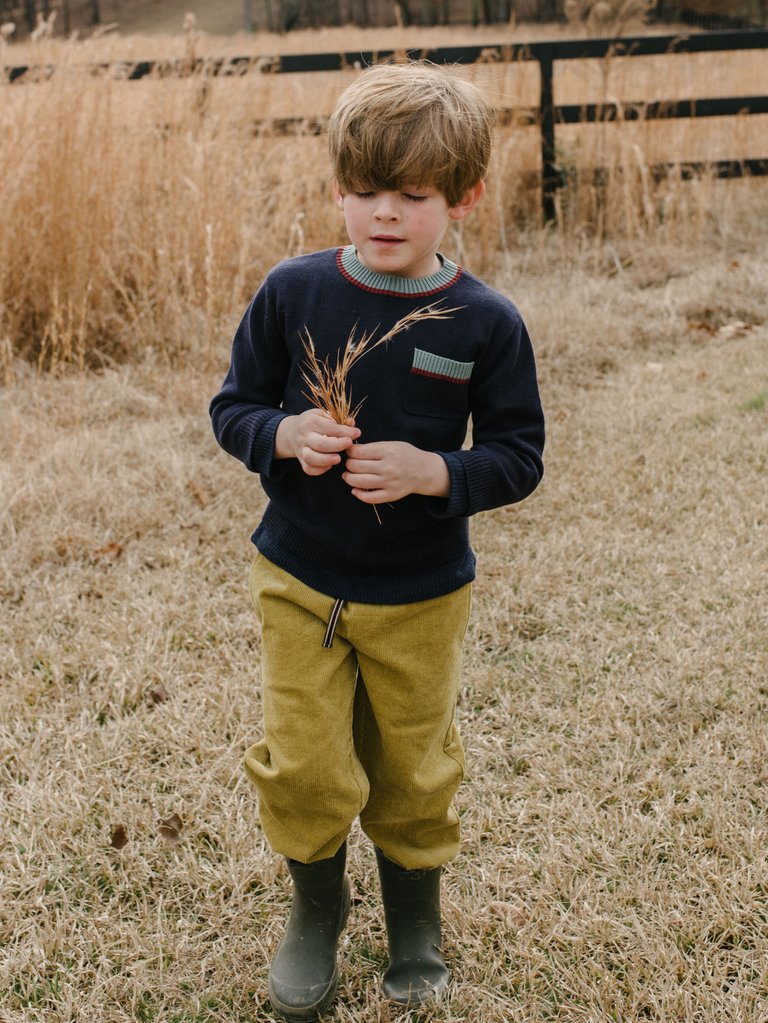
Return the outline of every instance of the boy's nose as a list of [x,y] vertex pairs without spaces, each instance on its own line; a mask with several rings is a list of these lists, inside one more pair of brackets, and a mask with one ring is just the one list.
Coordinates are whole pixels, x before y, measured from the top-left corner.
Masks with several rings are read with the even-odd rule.
[[376,219],[387,220],[395,220],[399,217],[395,196],[389,193],[381,193],[377,198],[375,213]]

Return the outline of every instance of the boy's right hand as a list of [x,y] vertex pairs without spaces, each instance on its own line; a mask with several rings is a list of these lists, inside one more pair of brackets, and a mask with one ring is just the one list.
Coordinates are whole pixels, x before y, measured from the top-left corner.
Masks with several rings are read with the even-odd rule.
[[337,424],[326,412],[313,408],[298,415],[288,416],[279,423],[275,437],[275,459],[297,458],[304,472],[312,477],[322,475],[341,461],[340,453],[351,447],[360,435],[360,430],[355,427],[352,421],[344,425]]

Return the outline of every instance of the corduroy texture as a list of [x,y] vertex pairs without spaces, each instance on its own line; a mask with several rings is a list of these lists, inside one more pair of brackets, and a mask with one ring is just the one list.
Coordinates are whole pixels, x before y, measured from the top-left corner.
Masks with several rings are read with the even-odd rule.
[[364,831],[388,858],[407,869],[431,868],[447,862],[458,852],[459,821],[451,802],[464,773],[464,753],[453,718],[460,680],[462,642],[470,612],[470,585],[442,597],[405,605],[344,604],[330,649],[322,646],[334,600],[306,586],[259,554],[250,576],[251,595],[262,625],[262,669],[264,737],[247,751],[244,764],[259,793],[262,827],[274,851],[308,863],[335,855],[358,814]]

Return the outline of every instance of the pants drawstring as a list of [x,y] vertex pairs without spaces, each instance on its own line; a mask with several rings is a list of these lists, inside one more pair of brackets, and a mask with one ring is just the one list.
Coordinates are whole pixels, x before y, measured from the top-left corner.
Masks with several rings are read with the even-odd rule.
[[331,647],[332,645],[339,617],[344,605],[344,600],[338,597],[334,603],[328,622],[322,645],[326,649]]

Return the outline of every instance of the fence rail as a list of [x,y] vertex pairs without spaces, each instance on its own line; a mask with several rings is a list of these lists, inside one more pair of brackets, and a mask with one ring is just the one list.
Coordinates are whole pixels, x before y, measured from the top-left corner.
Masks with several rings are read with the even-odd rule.
[[[166,61],[145,61],[90,65],[93,75],[110,75],[133,82],[151,75],[159,77],[185,77],[194,75],[237,76],[254,73],[273,74],[331,72],[363,67],[387,59],[423,59],[442,64],[505,63],[515,61],[537,61],[540,74],[539,107],[530,114],[530,122],[540,124],[542,213],[547,221],[555,217],[555,193],[565,183],[556,162],[556,124],[618,120],[733,116],[768,113],[768,96],[687,99],[642,103],[559,105],[555,102],[553,80],[556,61],[574,60],[768,49],[768,31],[757,29],[697,33],[689,35],[659,35],[417,49],[391,49],[307,54]],[[709,170],[720,178],[768,174],[768,157],[756,156],[751,159],[715,161],[710,163],[662,164],[650,169],[655,176],[667,174],[677,165],[685,178]],[[3,67],[4,80],[9,84],[50,78],[56,71],[55,65],[33,66]],[[324,118],[282,118],[271,122],[280,133],[304,131],[316,134],[324,130]],[[502,117],[510,117],[510,111],[501,111]]]

